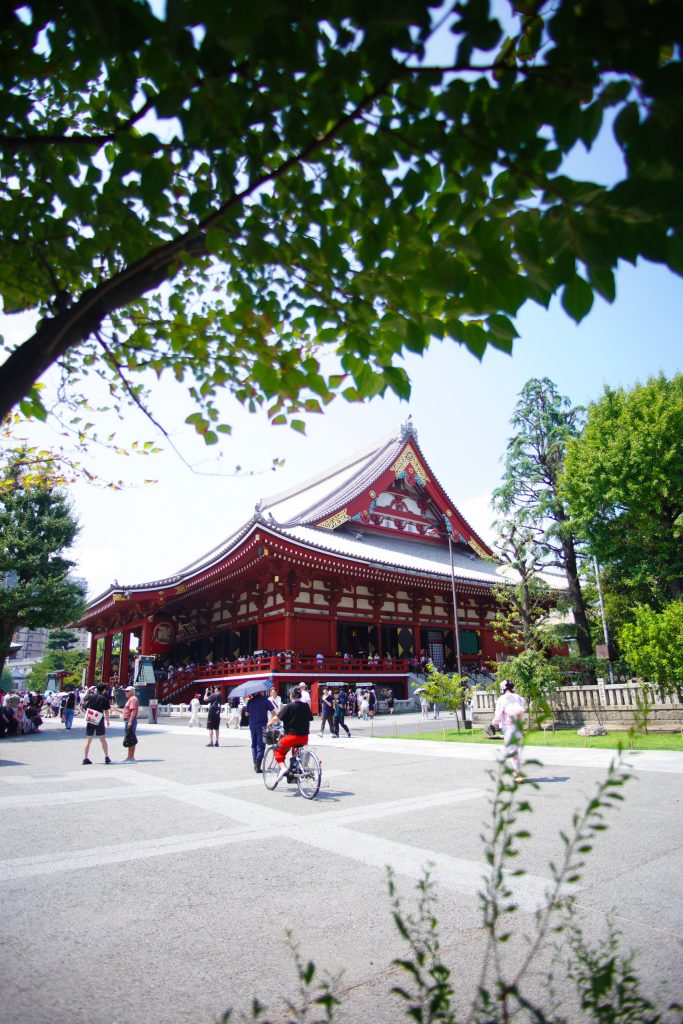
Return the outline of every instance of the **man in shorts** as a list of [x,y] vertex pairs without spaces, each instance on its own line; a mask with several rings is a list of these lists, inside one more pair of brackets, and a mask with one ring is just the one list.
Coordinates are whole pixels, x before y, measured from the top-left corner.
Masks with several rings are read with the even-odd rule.
[[97,736],[100,740],[105,757],[105,764],[112,764],[108,752],[108,746],[105,736],[105,730],[109,723],[109,712],[110,706],[109,695],[109,687],[101,683],[96,687],[96,692],[88,694],[83,703],[85,709],[89,708],[103,713],[100,721],[95,725],[86,723],[86,740],[82,765],[91,765],[92,763],[88,756],[93,736]]
[[310,726],[313,717],[310,704],[303,700],[299,687],[294,687],[290,694],[291,699],[289,703],[282,705],[273,718],[278,718],[284,725],[284,734],[274,751],[274,758],[280,766],[275,785],[287,775],[288,769],[285,763],[287,751],[294,747],[308,745]]

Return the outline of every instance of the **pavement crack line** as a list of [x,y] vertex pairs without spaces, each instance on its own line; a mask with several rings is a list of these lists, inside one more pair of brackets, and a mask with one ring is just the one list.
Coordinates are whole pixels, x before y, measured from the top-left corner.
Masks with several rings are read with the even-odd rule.
[[[307,817],[211,791],[198,791],[197,787],[162,779],[146,774],[125,779],[129,795],[162,796],[237,822],[232,828],[189,834],[184,834],[103,846],[60,854],[42,854],[32,857],[9,858],[0,862],[0,874],[5,882],[38,875],[48,875],[176,854],[187,851],[233,845],[276,831],[279,836],[383,870],[390,864],[397,874],[416,880],[423,878],[427,865],[439,887],[446,891],[478,895],[487,869],[483,861],[470,860],[365,834],[348,826],[391,816],[411,815],[437,807],[483,798],[486,794],[480,789],[453,790],[382,802],[361,808],[347,808],[319,813],[313,804]],[[532,875],[509,879],[520,908],[532,912],[543,906],[550,879]],[[111,799],[111,789],[106,789],[106,797]]]

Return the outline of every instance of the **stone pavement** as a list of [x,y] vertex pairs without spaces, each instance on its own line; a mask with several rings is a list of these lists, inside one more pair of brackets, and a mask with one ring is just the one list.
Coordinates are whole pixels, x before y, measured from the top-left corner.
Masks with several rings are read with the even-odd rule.
[[[296,975],[284,932],[290,928],[303,956],[335,974],[343,970],[341,1019],[349,1024],[398,1024],[404,1020],[391,987],[403,981],[390,962],[406,952],[392,922],[385,868],[391,864],[401,896],[413,907],[415,887],[428,864],[435,885],[442,949],[463,1004],[477,974],[483,943],[478,895],[485,866],[480,835],[486,826],[496,745],[423,743],[380,736],[394,725],[385,715],[372,725],[351,720],[352,739],[311,738],[323,760],[324,784],[318,799],[309,803],[284,783],[271,794],[251,768],[248,730],[222,731],[220,748],[206,748],[206,730],[190,730],[182,720],[141,726],[137,763],[123,764],[122,727],[116,720],[109,731],[114,764],[105,767],[97,739],[91,748],[92,766],[82,766],[83,720],[69,733],[50,721],[42,734],[0,744],[1,875],[3,880],[3,975],[1,1021],[8,1024],[126,1024],[134,1019],[149,1024],[214,1024],[228,1006],[247,1010],[253,995],[274,1007],[273,1021],[288,1021],[284,1000],[296,995]],[[624,934],[625,947],[638,947],[643,986],[662,1004],[683,996],[679,965],[683,930],[683,754],[630,753],[634,778],[626,785],[624,806],[608,816],[609,829],[599,836],[578,888],[575,917],[591,938],[604,933],[608,914]],[[518,858],[527,873],[515,883],[519,935],[529,928],[550,880],[549,862],[562,856],[558,835],[602,778],[612,753],[601,750],[540,748],[524,753],[543,762],[527,768],[538,787],[524,787],[534,811],[523,823],[532,831]],[[418,716],[396,718],[398,731],[413,729]],[[512,942],[506,956],[522,956]]]

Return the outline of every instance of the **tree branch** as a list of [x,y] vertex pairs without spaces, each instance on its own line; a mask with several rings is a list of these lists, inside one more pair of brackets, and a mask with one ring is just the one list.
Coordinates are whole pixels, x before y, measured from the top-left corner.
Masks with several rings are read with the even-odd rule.
[[[4,416],[30,392],[32,386],[49,367],[72,347],[97,331],[106,316],[168,280],[181,254],[196,258],[208,255],[204,237],[206,231],[217,224],[233,208],[240,205],[267,184],[278,180],[293,167],[304,162],[338,135],[384,92],[394,79],[390,77],[372,90],[351,110],[337,121],[325,134],[314,139],[271,171],[263,172],[240,192],[235,193],[201,221],[179,237],[159,246],[97,287],[87,290],[71,308],[51,319],[45,320],[32,337],[12,352],[0,369],[0,419]],[[397,67],[397,73],[403,73],[403,67]]]

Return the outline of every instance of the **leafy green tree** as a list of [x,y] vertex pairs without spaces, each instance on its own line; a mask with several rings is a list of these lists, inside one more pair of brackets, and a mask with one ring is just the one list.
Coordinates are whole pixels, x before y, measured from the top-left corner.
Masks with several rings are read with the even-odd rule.
[[[573,0],[501,0],[493,12],[487,0],[451,0],[439,8],[422,0],[204,3],[192,0],[164,5],[128,0],[89,5],[76,0],[24,0],[2,6],[0,41],[0,292],[6,312],[34,311],[39,325],[0,365],[0,416],[19,405],[24,414],[46,415],[37,384],[50,365],[62,366],[64,399],[88,409],[85,375],[100,374],[118,403],[129,399],[147,408],[144,381],[167,374],[185,383],[196,406],[188,421],[211,443],[231,428],[224,422],[225,392],[251,408],[264,404],[272,420],[304,429],[297,413],[318,410],[338,392],[354,401],[391,390],[406,397],[410,381],[397,361],[405,351],[424,352],[432,338],[453,340],[480,357],[488,344],[510,352],[518,310],[530,300],[547,306],[554,294],[576,322],[589,313],[595,293],[613,300],[617,263],[642,257],[683,270],[682,7],[678,0],[577,3]],[[623,176],[611,186],[566,175],[563,158],[579,145],[589,150],[607,121],[623,160]],[[93,415],[82,410],[72,418],[85,433]]]
[[496,610],[492,623],[495,639],[516,651],[533,649],[545,650],[553,638],[544,627],[556,606],[557,598],[551,594],[549,586],[538,577],[543,567],[543,548],[538,544],[533,530],[513,520],[496,523],[497,536],[494,545],[495,558],[511,570],[510,581],[493,588]]
[[35,628],[65,625],[77,619],[84,606],[86,595],[85,583],[69,576],[74,563],[64,557],[64,551],[70,547],[78,531],[78,525],[71,512],[65,495],[46,484],[24,486],[22,475],[23,466],[21,452],[11,454],[3,475],[7,487],[0,491],[0,580],[4,579],[6,584],[0,586],[0,670],[5,663],[14,630],[19,627]]
[[48,636],[47,649],[51,651],[67,651],[73,648],[78,642],[78,636],[70,630],[58,629],[56,630],[51,630]]
[[529,717],[539,724],[550,714],[549,699],[560,684],[560,674],[557,664],[542,651],[535,649],[527,649],[498,665],[496,676],[499,683],[506,679],[513,681],[517,692],[527,700]]
[[[463,707],[467,697],[468,689],[465,678],[454,673],[450,674],[438,671],[432,663],[427,663],[425,683],[423,685],[424,695],[429,702],[442,704],[446,709],[458,714]],[[458,718],[458,729],[460,729],[460,722]]]
[[683,687],[683,600],[672,601],[659,612],[647,606],[640,606],[635,611],[634,621],[624,625],[619,634],[619,642],[622,653],[632,672],[647,682],[656,684],[663,693],[680,692]]
[[590,630],[580,579],[577,546],[567,510],[560,493],[559,484],[568,443],[571,438],[577,436],[581,425],[582,409],[571,407],[568,399],[559,394],[553,382],[546,378],[528,380],[521,392],[511,422],[516,432],[508,441],[503,481],[494,493],[493,504],[500,516],[511,518],[522,528],[528,531],[545,564],[559,567],[566,576],[568,597],[575,621],[577,646],[581,657],[591,657],[593,652]]
[[668,379],[661,375],[629,390],[606,388],[601,399],[589,407],[587,422],[580,436],[572,439],[568,445],[561,490],[574,524],[602,565],[609,587],[633,599],[656,607],[683,594],[683,387],[683,374]]
[[61,681],[60,687],[73,685],[80,686],[82,679],[82,671],[87,666],[89,654],[84,650],[56,650],[47,652],[44,658],[33,666],[27,678],[27,687],[32,690],[43,692],[47,689],[48,675],[58,672],[67,672]]
[[14,690],[14,679],[10,670],[5,665],[0,676],[0,689],[6,692]]

